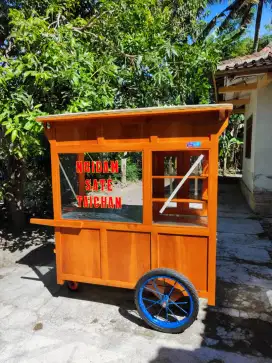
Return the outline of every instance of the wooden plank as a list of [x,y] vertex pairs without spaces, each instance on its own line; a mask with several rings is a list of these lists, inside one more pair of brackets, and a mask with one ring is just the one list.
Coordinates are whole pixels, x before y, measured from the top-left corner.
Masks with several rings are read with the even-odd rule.
[[182,236],[171,236],[164,234],[158,234],[158,267],[164,267],[173,269],[185,275],[194,285],[197,290],[207,290],[207,263],[208,243],[208,239],[204,237]]
[[144,150],[143,155],[143,169],[142,167],[143,175],[143,186],[142,190],[143,194],[143,224],[147,225],[151,225],[152,223],[152,205],[151,201],[152,195],[152,181],[151,177],[152,173],[152,154],[151,150]]
[[84,222],[81,220],[74,220],[56,219],[47,219],[31,218],[30,221],[31,224],[36,224],[49,226],[62,227],[81,228],[85,227],[84,226]]
[[151,269],[159,268],[158,267],[158,233],[156,232],[152,232],[151,235]]
[[135,284],[142,275],[150,270],[151,266],[150,262],[151,258],[150,243],[150,233],[141,233],[118,231],[107,231],[107,251],[109,264],[108,265],[108,279],[134,283]]
[[208,262],[208,288],[209,298],[208,296],[209,305],[215,305],[216,281],[216,243],[217,215],[217,204],[218,182],[218,168],[214,167],[218,162],[218,138],[216,135],[212,135],[211,139],[213,146],[210,152],[210,161],[209,178],[208,193],[209,197],[208,210],[208,223],[209,233]]
[[[205,178],[202,183],[202,192],[201,190],[202,196],[202,200],[208,200],[208,182],[209,184],[208,178]],[[203,174],[204,172],[207,176],[209,172],[209,152],[205,152],[205,158],[203,164]],[[206,206],[208,204],[204,204],[206,208]],[[207,212],[206,210],[205,212]]]
[[225,93],[235,92],[248,91],[257,89],[257,82],[253,82],[255,83],[243,84],[238,84],[224,87],[220,87],[218,90],[219,95],[220,94]]
[[78,275],[68,274],[62,274],[61,277],[64,281],[74,281],[79,282],[88,283],[106,286],[110,286],[122,288],[134,289],[136,284],[135,282],[129,282],[113,280],[108,280]]
[[[76,175],[78,176],[79,189],[79,195],[85,195],[85,173],[80,173]],[[81,153],[77,155],[77,161],[85,162],[84,161],[84,153]]]
[[61,235],[62,253],[61,252],[62,262],[62,269],[63,273],[97,278],[101,278],[100,248],[99,230],[91,229],[82,229],[60,228]]
[[122,231],[148,232],[162,232],[172,234],[192,235],[199,236],[208,236],[209,232],[208,228],[200,227],[192,227],[177,225],[178,226],[156,225],[158,224],[149,225],[137,224],[109,222],[91,221],[84,220],[80,221],[64,219],[63,220],[41,219],[33,219],[30,221],[36,221],[30,223],[59,227],[80,228],[89,229],[98,229],[103,228],[111,230]]
[[237,109],[233,109],[232,114],[244,114],[245,112],[245,108],[239,109],[241,108]]
[[56,249],[55,247],[56,261],[56,267],[57,283],[61,285],[65,282],[64,281],[62,278],[62,272],[63,274],[62,267],[62,245],[60,228],[55,228],[55,243]]
[[222,109],[232,110],[232,105],[227,105],[223,107],[217,104],[210,104],[208,105],[186,105],[182,106],[160,107],[139,108],[133,109],[108,110],[89,112],[77,113],[63,114],[43,116],[36,117],[38,122],[46,122],[55,121],[59,122],[76,121],[96,120],[98,119],[105,118],[110,119],[114,118],[121,119],[119,118],[140,117],[149,116],[170,115],[186,113],[194,113],[216,111]]
[[[67,274],[62,274],[61,277],[64,281],[73,281],[85,283],[90,283],[90,284],[107,286],[112,287],[116,287],[128,289],[135,289],[135,284],[130,282],[116,281],[110,280],[106,280],[94,278],[89,278],[84,276]],[[198,295],[200,298],[204,298],[207,299],[208,297],[208,292],[204,290],[197,290]]]
[[100,253],[101,265],[101,269],[102,279],[107,280],[108,280],[108,275],[109,275],[108,271],[109,263],[108,257],[107,240],[107,229],[102,227],[100,230],[100,247],[101,249]]
[[[153,175],[152,178],[153,179],[181,179],[185,177],[183,176],[179,176],[167,175],[161,176],[157,175]],[[209,176],[206,174],[201,174],[203,175],[197,176],[192,175],[187,178],[189,179],[205,179]]]
[[[181,138],[174,138],[171,143],[163,143],[153,144],[149,142],[128,143],[124,143],[120,142],[117,144],[112,144],[107,140],[106,145],[91,144],[87,141],[82,140],[79,145],[77,142],[57,142],[57,149],[58,153],[73,153],[98,152],[122,152],[126,151],[128,152],[133,151],[137,151],[137,152],[145,150],[160,151],[165,151],[174,150],[178,151],[183,150],[188,150],[188,142]],[[208,150],[211,146],[211,142],[206,140],[202,141],[200,137],[198,140],[201,141],[201,147],[197,150]]]
[[250,98],[243,98],[239,99],[233,99],[225,101],[221,101],[222,104],[227,103],[232,103],[234,105],[240,106],[248,104],[250,104]]
[[60,176],[59,157],[57,151],[56,145],[56,141],[55,140],[51,140],[50,144],[51,152],[51,163],[52,185],[53,203],[54,219],[60,219],[61,217],[61,201],[60,180]]
[[[188,199],[184,198],[186,199],[172,199],[171,202],[179,202],[183,203],[181,202],[188,203],[204,203],[205,201],[197,199]],[[168,200],[168,198],[152,198],[152,201],[155,202],[164,202]]]

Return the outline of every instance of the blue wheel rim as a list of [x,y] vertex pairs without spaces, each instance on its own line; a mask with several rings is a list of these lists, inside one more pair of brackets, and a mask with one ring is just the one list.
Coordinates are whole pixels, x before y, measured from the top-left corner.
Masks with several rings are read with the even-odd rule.
[[158,275],[150,278],[143,283],[138,292],[138,303],[141,310],[144,315],[150,322],[158,327],[166,329],[173,329],[181,327],[188,322],[194,310],[194,303],[190,292],[181,282],[173,277],[162,275]]

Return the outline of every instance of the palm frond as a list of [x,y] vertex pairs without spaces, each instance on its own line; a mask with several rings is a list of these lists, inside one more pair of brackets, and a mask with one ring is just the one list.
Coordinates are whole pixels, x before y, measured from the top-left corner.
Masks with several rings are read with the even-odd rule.
[[[211,20],[204,29],[203,31],[197,40],[201,41],[205,39],[216,26],[218,21],[224,17],[226,17],[223,21],[219,28],[219,32],[225,29],[229,24],[232,20],[238,18],[238,14],[240,16],[245,13],[248,14],[249,10],[251,10],[256,3],[257,0],[234,0],[233,2]],[[244,14],[243,17],[244,19]]]

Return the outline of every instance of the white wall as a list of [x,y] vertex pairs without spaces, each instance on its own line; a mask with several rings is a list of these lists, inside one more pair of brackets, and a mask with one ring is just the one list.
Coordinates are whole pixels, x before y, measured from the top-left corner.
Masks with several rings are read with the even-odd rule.
[[254,167],[253,165],[254,177],[253,183],[254,185],[254,191],[261,192],[272,191],[272,82],[266,87],[262,88],[258,90],[257,95],[257,111],[256,115],[257,125],[256,130],[254,147],[255,151],[251,153],[254,157]]
[[252,137],[251,154],[251,158],[249,159],[245,158],[246,144],[246,121],[245,124],[244,138],[243,159],[243,172],[242,179],[247,188],[252,192],[253,192],[254,188],[254,182],[253,184],[254,176],[254,171],[255,149],[256,127],[257,105],[257,90],[255,90],[251,92],[250,100],[250,104],[246,105],[245,112],[245,121],[252,115],[253,118],[252,123]]

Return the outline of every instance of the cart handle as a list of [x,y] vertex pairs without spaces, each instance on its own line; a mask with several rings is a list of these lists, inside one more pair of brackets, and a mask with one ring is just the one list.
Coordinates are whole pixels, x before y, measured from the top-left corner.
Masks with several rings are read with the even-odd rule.
[[161,214],[163,213],[177,193],[181,187],[185,182],[197,166],[197,165],[203,160],[204,156],[202,153],[191,167],[183,178],[174,190],[162,207],[159,212]]

